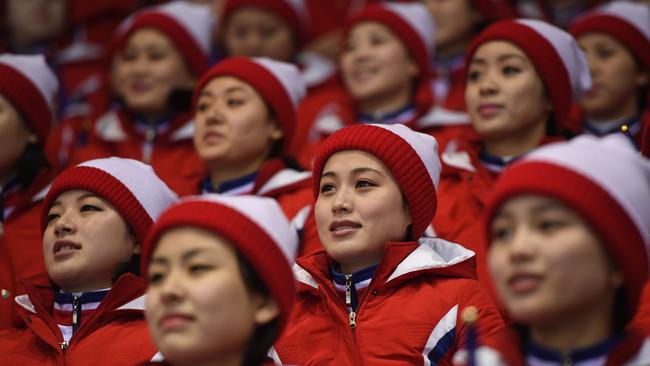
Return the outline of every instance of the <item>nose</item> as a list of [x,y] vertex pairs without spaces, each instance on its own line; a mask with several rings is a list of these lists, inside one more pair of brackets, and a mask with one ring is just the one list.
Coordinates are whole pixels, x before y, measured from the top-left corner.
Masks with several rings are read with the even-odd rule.
[[172,269],[165,277],[160,287],[161,301],[168,304],[177,302],[184,298],[185,290],[182,284],[183,283],[177,270]]
[[353,208],[353,203],[351,199],[349,190],[343,188],[339,188],[334,197],[332,207],[332,211],[334,214],[347,213],[351,212]]
[[74,219],[68,214],[64,212],[60,216],[56,221],[54,227],[54,233],[56,237],[60,237],[71,234],[76,232],[76,225]]
[[484,76],[479,82],[479,92],[481,96],[485,96],[490,95],[497,93],[499,89],[498,87],[498,83],[495,78],[492,72],[487,71]]
[[509,244],[509,258],[512,263],[521,262],[530,260],[534,256],[535,250],[535,239],[532,232],[524,225],[519,225],[516,229]]

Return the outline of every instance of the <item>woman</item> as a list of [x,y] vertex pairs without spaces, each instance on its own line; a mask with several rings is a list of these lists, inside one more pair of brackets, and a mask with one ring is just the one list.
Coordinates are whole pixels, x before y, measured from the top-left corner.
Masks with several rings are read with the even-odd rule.
[[294,299],[294,289],[291,269],[298,242],[295,232],[274,200],[268,198],[249,196],[228,197],[216,195],[205,195],[198,197],[190,197],[166,211],[156,224],[146,244],[142,260],[143,272],[147,273],[148,283],[146,310],[151,334],[165,361],[174,366],[207,364],[224,365],[257,365],[265,362],[267,352],[284,327]]
[[528,20],[514,20],[496,23],[486,29],[472,43],[466,56],[468,67],[465,93],[466,103],[477,138],[450,142],[447,149],[441,156],[443,164],[440,187],[440,209],[433,222],[433,227],[438,235],[463,244],[477,254],[479,281],[489,282],[485,261],[486,248],[480,235],[480,226],[476,219],[482,215],[486,201],[499,174],[510,162],[533,149],[548,142],[557,141],[567,119],[572,101],[577,99],[590,88],[589,70],[584,56],[571,36],[560,29],[540,21]]
[[345,128],[335,133],[326,140],[314,164],[313,194],[316,199],[315,216],[320,240],[325,250],[298,259],[293,273],[299,282],[297,302],[284,335],[276,345],[277,362],[292,364],[330,363],[340,365],[382,365],[449,364],[451,355],[463,345],[467,330],[460,320],[460,313],[465,307],[475,306],[486,321],[481,329],[484,335],[493,336],[503,325],[497,310],[475,280],[473,253],[456,244],[439,239],[422,237],[436,210],[436,187],[439,171],[436,140],[431,136],[413,131],[402,125],[359,125]]
[[621,1],[617,1],[595,9],[574,22],[570,30],[587,56],[594,87],[580,100],[579,108],[572,121],[573,132],[602,136],[613,133],[618,133],[622,129],[640,148],[643,124],[650,123],[649,87],[650,83],[650,7],[644,4]]
[[110,156],[117,156],[139,160],[152,165],[157,174],[176,192],[181,195],[193,193],[195,185],[203,173],[202,166],[192,146],[193,125],[191,110],[191,96],[194,85],[208,66],[208,57],[213,20],[208,7],[178,1],[149,8],[136,13],[122,24],[113,37],[110,74],[111,87],[115,97],[113,107],[96,118],[80,118],[65,121],[53,136],[49,147],[57,157],[59,165],[67,166],[92,159]]
[[157,353],[148,335],[143,313],[145,283],[138,275],[139,256],[145,236],[160,212],[176,200],[176,196],[154,173],[151,167],[131,159],[109,158],[90,161],[66,170],[56,178],[43,202],[41,214],[42,256],[52,286],[45,286],[26,283],[26,293],[15,298],[22,322],[19,327],[5,330],[0,337],[0,363],[10,365],[31,365],[90,364],[97,365],[136,364],[150,360]]
[[488,206],[483,228],[489,243],[489,267],[499,296],[517,328],[510,346],[497,350],[510,358],[508,365],[531,364],[559,365],[574,364],[615,365],[644,365],[649,363],[647,329],[629,325],[635,314],[648,271],[648,249],[650,245],[650,162],[636,154],[631,144],[621,135],[599,139],[592,136],[579,137],[567,143],[559,143],[540,148],[513,165],[500,178]]
[[13,295],[25,292],[21,279],[44,285],[50,283],[42,260],[42,240],[37,229],[40,215],[40,205],[55,174],[49,163],[43,150],[44,143],[55,120],[56,107],[57,79],[47,64],[43,56],[23,56],[3,53],[0,57],[0,147],[0,219],[3,233],[0,234],[0,244],[3,254],[0,266],[0,288],[8,295],[0,300],[0,329],[11,326]]

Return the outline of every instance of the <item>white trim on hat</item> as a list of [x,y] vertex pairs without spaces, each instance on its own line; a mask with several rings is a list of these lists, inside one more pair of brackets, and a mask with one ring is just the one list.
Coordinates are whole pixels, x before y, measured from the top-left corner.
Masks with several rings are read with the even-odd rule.
[[636,3],[629,1],[615,1],[596,8],[593,12],[588,14],[587,17],[595,15],[609,15],[620,19],[630,24],[640,32],[650,43],[650,6],[640,3]]
[[560,58],[569,77],[572,88],[572,97],[575,102],[586,92],[591,88],[591,78],[590,71],[586,57],[573,37],[568,33],[543,21],[528,19],[517,19],[515,22],[530,28],[548,41],[556,51]]
[[300,72],[296,66],[285,62],[275,61],[269,58],[261,57],[263,58],[250,58],[251,61],[269,71],[280,83],[292,102],[294,109],[297,109],[300,102],[306,95],[306,88],[305,83]]
[[184,1],[175,1],[155,8],[155,11],[159,12],[173,19],[187,30],[188,32],[206,55],[209,55],[211,47],[211,37],[216,21],[212,14],[211,7],[207,5],[195,4]]
[[438,155],[438,147],[437,140],[432,136],[422,133],[414,131],[408,127],[400,124],[391,125],[377,124],[369,124],[371,125],[385,129],[397,135],[413,148],[420,158],[433,182],[437,192],[438,187],[441,165]]
[[425,45],[428,53],[428,57],[431,58],[434,52],[436,28],[435,23],[429,12],[425,6],[421,4],[386,3],[382,5],[387,9],[391,11],[401,18],[405,22],[410,25],[413,30],[417,33]]
[[284,0],[292,9],[296,15],[299,21],[301,28],[304,29],[310,23],[309,18],[309,14],[306,7],[305,0]]
[[639,155],[630,142],[628,138],[620,134],[614,134],[601,138],[589,135],[582,135],[566,143],[559,143],[548,145],[532,152],[523,159],[527,162],[536,161],[555,164],[576,172],[586,177],[609,193],[611,197],[616,200],[632,219],[642,236],[649,253],[650,261],[650,162]]
[[54,115],[56,94],[58,89],[58,81],[54,73],[48,65],[43,55],[26,55],[4,54],[0,56],[0,63],[10,67],[29,80],[38,91],[47,104],[50,109],[51,114]]
[[240,195],[242,196],[226,196],[214,194],[205,194],[194,198],[199,201],[211,201],[228,207],[238,212],[249,219],[263,230],[276,244],[281,250],[288,262],[290,266],[294,264],[297,253],[299,240],[296,232],[290,224],[280,206],[274,199],[265,197]]
[[[110,158],[98,159],[87,161],[78,165],[81,167],[91,167],[99,169],[112,176],[123,184],[133,195],[138,200],[149,216],[154,222],[164,210],[172,203],[176,201],[177,197],[155,173],[152,167],[137,160],[113,157]],[[157,189],[152,189],[152,186],[158,186]]]

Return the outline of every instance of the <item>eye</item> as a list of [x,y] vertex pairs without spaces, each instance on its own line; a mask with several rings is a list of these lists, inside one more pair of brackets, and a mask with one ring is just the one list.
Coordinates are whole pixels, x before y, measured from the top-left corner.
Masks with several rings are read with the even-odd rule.
[[149,283],[153,285],[158,284],[164,279],[164,274],[161,272],[155,272],[149,271],[149,274],[148,279]]
[[94,212],[92,211],[101,212],[102,210],[102,209],[96,206],[89,204],[85,204],[80,208],[80,212]]
[[377,46],[382,44],[386,42],[386,40],[384,36],[376,34],[373,34],[370,39],[370,44],[374,46]]
[[327,193],[332,191],[336,188],[335,187],[333,184],[327,183],[325,183],[321,185],[320,189],[320,193]]
[[233,108],[237,107],[245,103],[244,102],[242,99],[232,98],[228,98],[226,102],[227,106]]
[[505,75],[512,75],[519,74],[521,71],[521,69],[517,67],[511,66],[504,66],[502,69],[502,73]]
[[541,220],[538,224],[538,229],[544,232],[550,233],[560,229],[567,225],[566,224],[566,223],[562,221],[553,219],[554,220],[548,219],[544,220]]
[[606,59],[614,55],[615,51],[611,49],[607,48],[597,48],[596,50],[596,54],[598,58],[602,59]]
[[356,188],[367,188],[376,186],[377,185],[372,182],[367,180],[360,180],[356,182],[355,187]]
[[199,112],[204,112],[208,110],[210,106],[209,103],[203,102],[198,102],[196,107],[196,111]]
[[163,59],[166,57],[166,53],[162,52],[151,52],[153,53],[149,53],[149,59],[152,61],[158,61]]
[[468,74],[468,80],[474,82],[478,81],[480,79],[481,75],[481,74],[479,71],[475,70],[470,70]]
[[511,227],[504,225],[494,225],[491,229],[491,240],[494,242],[502,242],[507,240],[512,236],[513,230]]
[[47,222],[48,224],[57,218],[61,217],[60,216],[59,214],[55,213],[48,213],[47,218]]
[[124,61],[128,62],[133,61],[136,59],[137,59],[137,53],[132,51],[126,51],[121,53],[121,57],[122,61]]
[[202,264],[193,264],[189,266],[189,272],[193,275],[199,275],[209,271],[213,269],[214,267],[210,265]]

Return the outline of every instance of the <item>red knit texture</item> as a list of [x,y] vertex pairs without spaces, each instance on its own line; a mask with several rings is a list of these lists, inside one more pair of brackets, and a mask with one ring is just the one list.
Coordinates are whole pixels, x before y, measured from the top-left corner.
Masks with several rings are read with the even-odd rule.
[[115,52],[124,48],[130,36],[136,31],[143,28],[153,28],[162,32],[166,37],[170,38],[183,56],[195,76],[199,76],[203,74],[208,67],[208,55],[204,53],[200,46],[190,33],[181,25],[173,19],[162,13],[151,12],[136,16],[132,24],[123,32],[117,34],[111,51]]
[[578,213],[599,235],[608,253],[613,259],[625,279],[626,305],[626,320],[631,319],[635,314],[648,273],[647,254],[642,236],[632,219],[613,197],[599,185],[587,177],[569,169],[547,162],[524,162],[513,165],[505,171],[498,181],[486,208],[485,216],[484,234],[490,244],[490,223],[500,206],[514,196],[525,194],[537,194],[557,199]]
[[576,38],[585,33],[596,32],[601,32],[612,36],[617,39],[627,47],[629,51],[635,55],[641,62],[646,70],[650,70],[650,40],[645,37],[637,28],[628,22],[616,16],[604,14],[599,14],[584,18],[571,26],[570,33]]
[[25,121],[37,136],[42,144],[46,141],[52,124],[54,120],[53,112],[44,97],[33,83],[32,81],[13,68],[5,64],[0,63],[0,94],[7,98],[26,121]]
[[409,52],[416,62],[421,75],[428,75],[430,68],[430,61],[426,46],[421,37],[408,22],[402,19],[401,16],[381,5],[371,5],[351,16],[345,24],[343,32],[343,40],[347,39],[350,31],[356,24],[366,21],[374,21],[386,26],[400,38],[405,44]]
[[230,16],[236,11],[244,7],[257,7],[269,11],[283,20],[291,27],[295,37],[301,44],[305,41],[308,32],[303,29],[301,20],[299,16],[289,4],[284,0],[227,0],[224,5],[221,12],[221,19],[219,24],[226,25]]
[[569,72],[566,68],[560,56],[549,41],[530,27],[513,21],[501,21],[490,26],[472,41],[466,52],[465,59],[465,64],[470,65],[473,55],[480,46],[489,41],[505,41],[513,44],[524,52],[531,61],[541,78],[554,109],[557,132],[564,131],[564,126],[568,119],[572,103],[572,87],[569,76]]
[[186,226],[202,228],[213,232],[217,235],[226,239],[241,253],[256,271],[273,297],[278,303],[280,309],[279,332],[284,328],[293,304],[294,294],[294,280],[291,268],[288,261],[279,247],[267,233],[249,218],[235,209],[215,202],[197,201],[188,201],[176,205],[169,209],[161,215],[144,242],[141,259],[141,271],[143,278],[148,279],[148,263],[160,239],[165,232],[173,228]]
[[231,57],[220,62],[208,70],[199,81],[196,86],[193,98],[194,109],[196,109],[196,104],[203,88],[213,79],[220,76],[231,76],[239,79],[252,86],[262,97],[270,108],[274,113],[283,130],[283,150],[286,150],[287,146],[292,139],[296,123],[296,111],[289,95],[280,81],[269,71],[263,66],[245,57]]
[[50,207],[61,193],[72,190],[87,190],[106,200],[116,209],[132,230],[140,243],[144,242],[147,233],[153,223],[152,219],[136,197],[124,184],[113,176],[98,168],[82,166],[75,166],[64,171],[55,179],[43,202],[41,220],[41,232],[43,233],[47,226],[47,218]]
[[392,173],[406,199],[412,223],[411,228],[411,238],[416,240],[422,236],[427,227],[431,223],[436,211],[437,201],[435,186],[422,160],[413,147],[399,136],[381,127],[365,125],[355,125],[339,130],[325,140],[313,164],[313,188],[314,198],[317,199],[320,191],[320,181],[325,163],[331,156],[337,152],[348,150],[359,150],[367,152],[379,159]]

